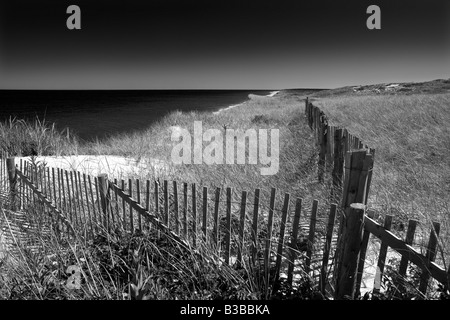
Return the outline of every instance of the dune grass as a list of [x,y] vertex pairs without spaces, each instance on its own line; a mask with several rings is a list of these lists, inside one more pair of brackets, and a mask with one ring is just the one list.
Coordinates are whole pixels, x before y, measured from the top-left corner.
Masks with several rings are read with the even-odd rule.
[[11,156],[51,155],[63,155],[76,154],[78,149],[78,138],[69,135],[68,131],[61,132],[57,130],[54,123],[49,123],[44,120],[37,118],[32,122],[21,119],[11,118],[9,120],[0,122],[0,149],[6,152]]
[[[240,192],[245,191],[251,192],[260,187],[264,201],[268,203],[272,186],[277,189],[280,196],[277,202],[277,206],[281,210],[283,193],[289,192],[294,200],[297,196],[304,199],[306,206],[310,206],[313,199],[321,199],[324,210],[329,205],[326,187],[316,181],[316,165],[317,151],[311,130],[305,125],[301,98],[282,93],[272,97],[252,96],[250,100],[240,106],[215,114],[208,112],[191,112],[185,113],[174,111],[152,126],[146,132],[111,137],[104,141],[81,146],[80,151],[86,154],[104,154],[128,156],[136,159],[153,158],[165,161],[169,168],[166,174],[160,179],[175,180],[182,182],[195,183],[199,186],[218,187],[233,187],[233,192],[240,196]],[[202,121],[203,133],[208,129],[219,129],[225,138],[225,128],[237,130],[260,129],[279,129],[279,172],[274,175],[261,175],[262,164],[248,164],[248,157],[245,164],[210,164],[174,164],[171,158],[172,150],[179,141],[171,141],[171,127],[180,127],[188,130],[193,137],[194,121]],[[147,176],[144,171],[140,179],[155,179],[151,172]],[[204,149],[210,142],[203,142]],[[224,158],[227,153],[224,148]]]
[[424,232],[424,248],[431,228],[431,220],[441,223],[440,252],[441,256],[450,257],[450,250],[448,243],[450,232],[450,124],[450,94],[422,94],[406,95],[398,94],[396,95],[370,95],[364,96],[344,95],[336,97],[322,97],[313,102],[327,114],[332,124],[347,128],[350,133],[361,138],[363,142],[376,149],[373,177],[368,206],[383,214],[390,214],[394,216],[394,227],[402,230],[408,219],[418,219]]
[[[215,299],[224,300],[260,300],[269,298],[284,299],[309,299],[322,296],[312,286],[308,275],[294,281],[297,287],[283,286],[273,293],[272,286],[264,285],[262,269],[238,269],[221,262],[213,248],[204,245],[201,257],[192,249],[182,247],[170,237],[163,233],[158,234],[155,229],[131,234],[122,232],[118,228],[113,232],[102,229],[98,230],[94,238],[88,241],[78,238],[69,240],[66,234],[56,232],[53,228],[32,233],[19,235],[14,229],[17,225],[4,209],[0,207],[1,219],[6,228],[4,232],[16,245],[13,252],[7,252],[0,260],[0,299],[41,300],[105,299],[124,300],[207,300]],[[25,218],[27,222],[41,225],[48,225],[48,217],[42,214],[42,209],[28,210]]]

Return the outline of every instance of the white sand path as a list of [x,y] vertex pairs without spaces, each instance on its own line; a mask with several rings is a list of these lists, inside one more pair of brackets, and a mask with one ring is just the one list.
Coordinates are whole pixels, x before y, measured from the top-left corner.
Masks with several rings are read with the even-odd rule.
[[[148,174],[154,176],[160,175],[167,172],[168,168],[167,164],[164,161],[156,159],[149,159],[143,158],[139,160],[132,158],[108,155],[77,155],[75,156],[42,156],[36,157],[34,161],[38,163],[44,163],[48,167],[52,167],[67,170],[75,170],[92,176],[96,176],[102,173],[106,173],[108,176],[120,179],[131,177],[138,175],[143,174],[144,176]],[[30,162],[30,157],[15,158],[16,165],[20,165],[20,158]]]

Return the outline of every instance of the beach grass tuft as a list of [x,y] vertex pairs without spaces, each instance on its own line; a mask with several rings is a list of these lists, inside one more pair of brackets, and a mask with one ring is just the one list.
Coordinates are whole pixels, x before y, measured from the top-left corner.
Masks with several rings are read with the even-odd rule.
[[44,120],[37,118],[33,121],[28,121],[11,117],[9,119],[0,123],[0,148],[11,156],[20,156],[53,155],[57,156],[62,155],[77,154],[78,144],[78,139],[74,136],[69,134],[68,128],[61,132],[57,130],[54,123],[49,123]]

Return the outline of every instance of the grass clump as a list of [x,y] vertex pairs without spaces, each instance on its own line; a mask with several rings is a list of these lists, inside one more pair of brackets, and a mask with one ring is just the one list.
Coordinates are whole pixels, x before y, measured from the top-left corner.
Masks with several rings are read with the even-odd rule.
[[68,134],[68,131],[59,132],[56,128],[54,123],[50,124],[44,120],[37,119],[33,122],[26,121],[22,119],[11,118],[0,123],[0,148],[11,156],[30,156],[43,155],[54,156],[73,154],[77,154],[78,144],[77,138]]

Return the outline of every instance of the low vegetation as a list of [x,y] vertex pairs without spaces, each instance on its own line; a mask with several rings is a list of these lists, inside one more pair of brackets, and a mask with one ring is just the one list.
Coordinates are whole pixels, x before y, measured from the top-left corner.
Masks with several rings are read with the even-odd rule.
[[[180,300],[231,299],[235,300],[288,299],[323,299],[322,295],[311,286],[312,282],[306,275],[295,281],[293,285],[281,285],[276,291],[263,283],[262,271],[258,268],[250,270],[232,267],[222,263],[215,252],[210,248],[202,248],[202,255],[191,249],[186,249],[164,234],[158,233],[155,229],[138,232],[132,235],[122,232],[118,229],[113,232],[107,232],[99,227],[94,239],[86,242],[80,239],[67,239],[66,234],[44,229],[33,235],[29,234],[25,243],[15,236],[16,232],[10,228],[7,211],[1,208],[2,222],[6,225],[5,232],[16,244],[12,252],[4,252],[0,265],[0,299],[89,299]],[[42,225],[48,223],[40,210],[30,210],[25,217],[27,222]]]
[[55,124],[48,123],[37,118],[34,122],[30,122],[15,118],[10,118],[9,120],[0,122],[0,149],[12,156],[23,156],[50,155],[55,156],[64,155],[77,154],[79,144],[76,137],[70,136],[68,131],[60,132],[56,129]]

